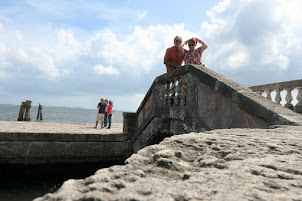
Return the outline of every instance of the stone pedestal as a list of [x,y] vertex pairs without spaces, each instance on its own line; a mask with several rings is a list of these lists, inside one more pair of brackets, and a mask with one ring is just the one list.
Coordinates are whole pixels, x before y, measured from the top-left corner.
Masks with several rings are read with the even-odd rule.
[[136,113],[124,112],[123,113],[123,133],[129,136],[129,139],[132,139],[132,137],[134,134],[136,127]]

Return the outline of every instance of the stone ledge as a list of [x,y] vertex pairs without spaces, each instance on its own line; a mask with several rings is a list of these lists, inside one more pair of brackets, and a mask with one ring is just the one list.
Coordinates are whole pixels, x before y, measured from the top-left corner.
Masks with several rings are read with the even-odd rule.
[[58,191],[36,199],[34,201],[76,200],[140,200],[144,201],[151,200],[204,200],[232,200],[236,201],[249,200],[301,200],[302,176],[302,149],[302,126],[274,126],[273,129],[220,129],[198,133],[192,133],[174,136],[165,139],[159,144],[144,148],[126,160],[126,165],[122,165],[101,169],[91,176],[80,180],[67,180]]
[[107,161],[109,162],[125,160],[132,152],[131,140],[129,140],[129,136],[122,133],[123,124],[112,124],[112,129],[94,129],[94,124],[71,124],[55,123],[33,122],[8,122],[0,121],[0,164],[34,164],[51,163],[90,162]]
[[115,133],[109,134],[77,134],[55,133],[6,133],[0,132],[0,141],[40,141],[67,142],[97,142],[101,141],[108,142],[120,142],[124,141],[128,139],[128,136],[120,133],[116,134]]

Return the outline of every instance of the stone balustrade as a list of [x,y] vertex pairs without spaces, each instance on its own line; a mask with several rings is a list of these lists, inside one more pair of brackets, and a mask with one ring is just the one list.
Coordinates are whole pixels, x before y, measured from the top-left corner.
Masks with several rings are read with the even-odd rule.
[[157,93],[156,106],[160,107],[171,106],[185,106],[186,104],[186,93],[187,89],[185,81],[186,79],[186,74],[181,74],[166,80],[162,82],[157,83]]
[[[281,104],[282,99],[281,94],[282,91],[286,91],[285,102],[284,106],[298,113],[302,114],[302,79],[300,80],[295,80],[284,82],[275,83],[263,85],[253,86],[249,88],[258,93],[262,95],[264,92],[268,95],[265,97],[271,100],[272,100],[272,92],[276,93],[274,101],[278,104]],[[295,107],[291,102],[295,99],[292,95],[292,91],[296,89],[298,92],[296,98],[297,102],[298,101],[295,105]]]
[[[293,112],[281,106],[277,106],[266,98],[254,93],[249,89],[215,72],[208,68],[195,65],[187,65],[157,77],[152,84],[145,96],[136,113],[132,114],[128,123],[135,123],[135,129],[129,130],[129,136],[132,136],[132,141],[133,151],[136,152],[143,147],[157,143],[169,136],[192,132],[202,132],[206,130],[229,128],[267,128],[274,125],[300,125],[301,120],[300,115]],[[301,81],[299,81],[293,88],[301,87]],[[285,89],[290,88],[291,90],[292,85],[282,85]],[[292,98],[289,94],[286,100],[290,103]],[[267,90],[267,88],[258,87],[259,91]],[[299,93],[299,98],[301,104],[301,93]],[[270,94],[274,87],[268,94]]]

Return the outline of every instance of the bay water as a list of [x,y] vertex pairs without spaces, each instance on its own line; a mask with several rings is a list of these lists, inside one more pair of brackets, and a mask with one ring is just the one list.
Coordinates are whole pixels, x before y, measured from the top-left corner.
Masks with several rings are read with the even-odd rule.
[[[98,109],[71,108],[67,107],[45,106],[43,107],[42,111],[43,115],[43,118],[42,122],[48,122],[71,123],[84,123],[84,124],[88,123],[95,124],[96,117]],[[20,108],[20,105],[0,104],[0,121],[17,121]],[[123,123],[123,118],[122,111],[113,110],[112,121],[118,123]],[[37,116],[38,106],[32,106],[30,111],[31,117],[31,121],[41,121],[37,120]]]

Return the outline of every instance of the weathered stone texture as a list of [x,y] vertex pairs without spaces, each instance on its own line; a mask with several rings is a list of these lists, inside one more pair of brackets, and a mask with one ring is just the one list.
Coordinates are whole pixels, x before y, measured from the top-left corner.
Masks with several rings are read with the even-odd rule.
[[57,192],[37,199],[34,201],[75,200],[191,200],[296,200],[302,200],[302,127],[290,126],[284,126],[272,129],[231,129],[215,130],[202,133],[193,133],[174,136],[167,138],[159,144],[146,147],[126,160],[126,165],[101,169],[91,176],[81,180],[67,180]]
[[267,128],[269,127],[268,123],[244,109],[243,107],[232,101],[223,94],[222,93],[218,93],[205,84],[200,83],[198,86],[196,95],[198,100],[197,106],[197,110],[198,116],[203,123],[208,127],[212,129],[225,128]]
[[[302,125],[302,116],[267,99],[247,88],[205,67],[191,65],[187,65],[178,69],[157,77],[145,97],[136,113],[137,119],[137,127],[132,139],[134,152],[148,145],[161,141],[153,139],[162,139],[168,136],[192,132],[200,132],[204,130],[239,128],[267,128],[274,125]],[[175,97],[182,98],[185,104],[175,104]],[[165,125],[155,119],[159,119],[167,125]]]

